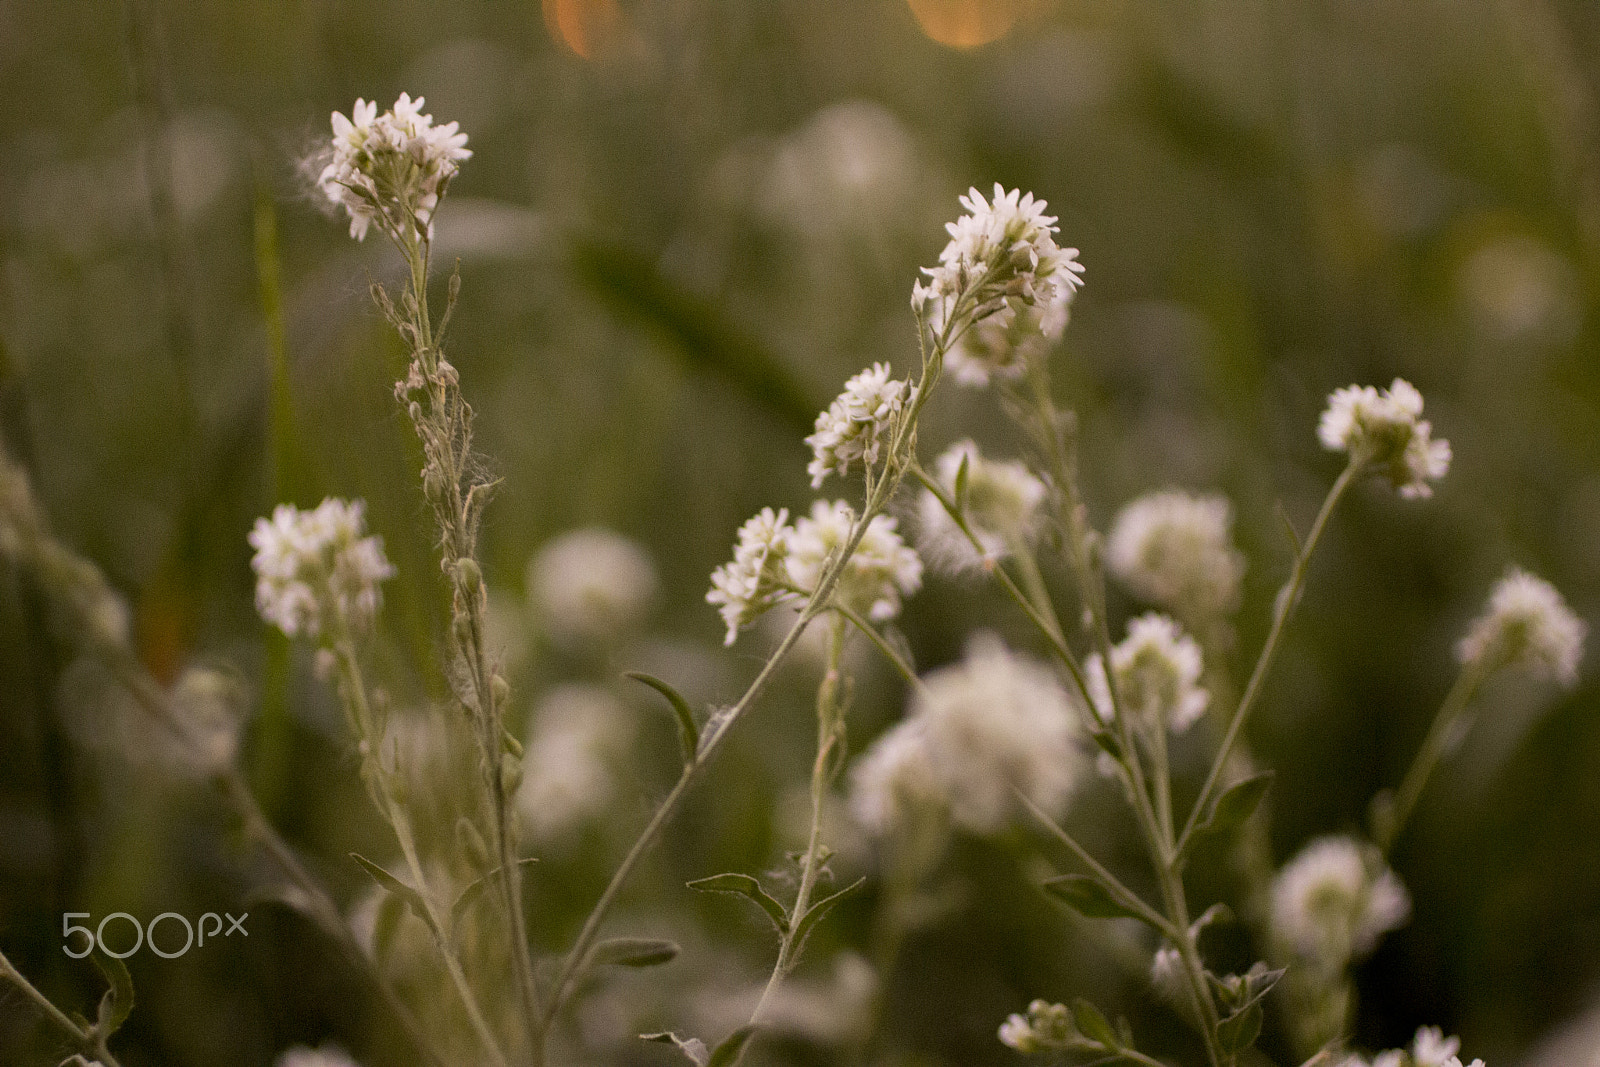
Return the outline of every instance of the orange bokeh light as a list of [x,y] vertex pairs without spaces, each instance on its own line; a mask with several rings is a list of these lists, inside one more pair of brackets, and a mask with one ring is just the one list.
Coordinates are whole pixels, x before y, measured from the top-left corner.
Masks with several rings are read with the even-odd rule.
[[1011,30],[1023,12],[1023,0],[907,0],[911,10],[925,34],[938,43],[958,49],[974,48],[999,39]]
[[623,25],[623,14],[616,0],[543,0],[543,13],[547,28],[553,38],[584,59],[596,59],[616,40]]

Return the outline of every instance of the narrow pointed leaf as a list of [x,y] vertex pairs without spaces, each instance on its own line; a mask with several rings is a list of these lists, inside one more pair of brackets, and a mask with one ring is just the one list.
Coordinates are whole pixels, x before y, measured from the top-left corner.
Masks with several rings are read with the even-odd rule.
[[405,903],[429,928],[438,937],[441,933],[435,924],[432,914],[420,892],[402,881],[380,865],[353,851],[350,855],[382,886]]
[[796,950],[802,949],[809,934],[834,907],[846,897],[860,889],[866,882],[865,877],[811,904],[804,915],[797,922],[795,928]]
[[99,1004],[95,1029],[102,1039],[108,1038],[119,1029],[134,1007],[135,999],[132,979],[123,961],[101,950],[94,953],[93,958],[94,963],[108,983],[108,987]]
[[757,1028],[753,1025],[747,1025],[737,1029],[721,1042],[711,1054],[707,1067],[731,1067],[738,1059],[744,1047],[754,1035]]
[[670,703],[678,722],[680,743],[685,761],[691,763],[695,760],[700,740],[699,730],[688,702],[674,687],[662,680],[644,672],[630,671],[625,676],[646,685],[660,693]]
[[1243,823],[1255,810],[1269,789],[1273,776],[1272,772],[1268,771],[1240,781],[1231,786],[1219,796],[1204,819],[1196,829],[1194,837],[1218,835],[1228,833]]
[[780,934],[787,934],[789,927],[789,919],[785,908],[763,888],[758,880],[750,875],[737,873],[725,873],[687,882],[688,888],[704,892],[730,893],[743,896],[757,903],[771,920]]
[[679,954],[680,948],[676,943],[667,940],[626,937],[607,939],[597,944],[590,954],[593,965],[608,965],[638,968],[654,966],[669,962]]
[[1093,1004],[1082,998],[1075,998],[1070,1005],[1076,1026],[1080,1033],[1090,1040],[1098,1043],[1108,1050],[1114,1051],[1120,1047],[1120,1042],[1111,1025],[1102,1013]]
[[1241,1052],[1253,1045],[1260,1033],[1263,1021],[1263,1013],[1260,1003],[1256,1002],[1242,1009],[1220,1022],[1217,1029],[1217,1037],[1224,1050],[1233,1055]]
[[659,1043],[672,1044],[697,1067],[708,1067],[710,1055],[704,1042],[697,1038],[683,1038],[674,1032],[661,1032],[640,1035],[641,1040]]
[[1091,876],[1074,874],[1051,878],[1043,884],[1044,891],[1086,917],[1093,918],[1134,918],[1144,921],[1144,917],[1137,911],[1120,902],[1100,880]]

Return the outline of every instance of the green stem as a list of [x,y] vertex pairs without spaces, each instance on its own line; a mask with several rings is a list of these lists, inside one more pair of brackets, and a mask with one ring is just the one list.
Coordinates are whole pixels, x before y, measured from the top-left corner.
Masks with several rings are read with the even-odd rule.
[[1137,913],[1142,920],[1171,939],[1177,940],[1177,933],[1170,920],[1158,913],[1100,863],[1067,831],[1022,791],[1015,789],[1015,795],[1025,808],[1039,823],[1062,843],[1116,895],[1120,903]]
[[1385,855],[1389,853],[1412,814],[1423,790],[1445,751],[1486,673],[1479,667],[1470,665],[1464,667],[1441,705],[1419,750],[1394,796],[1393,802],[1374,823],[1376,844]]
[[105,1067],[121,1067],[105,1048],[105,1044],[92,1027],[85,1029],[60,1010],[14,967],[4,953],[0,951],[0,978],[8,980],[14,985],[58,1028],[66,1034],[83,1049],[100,1058]]
[[1207,777],[1178,838],[1176,852],[1181,855],[1218,786],[1229,756],[1254,706],[1273,663],[1284,632],[1301,596],[1311,558],[1338,503],[1366,465],[1359,456],[1353,456],[1329,491],[1307,537],[1301,546],[1289,576],[1276,599],[1272,624],[1265,644],[1247,683],[1245,691],[1223,738]]
[[836,600],[831,607],[857,628],[896,669],[903,679],[915,689],[920,690],[925,688],[925,684],[912,667],[883,637],[872,624],[854,609]]

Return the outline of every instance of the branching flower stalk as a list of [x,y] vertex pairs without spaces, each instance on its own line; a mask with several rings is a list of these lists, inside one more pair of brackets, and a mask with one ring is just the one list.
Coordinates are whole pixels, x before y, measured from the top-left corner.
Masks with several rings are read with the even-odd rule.
[[92,1057],[103,1067],[121,1067],[119,1062],[107,1047],[107,1036],[97,1024],[82,1025],[64,1013],[15,968],[4,953],[0,951],[0,982],[8,982],[23,993],[28,1000],[78,1047],[81,1053]]

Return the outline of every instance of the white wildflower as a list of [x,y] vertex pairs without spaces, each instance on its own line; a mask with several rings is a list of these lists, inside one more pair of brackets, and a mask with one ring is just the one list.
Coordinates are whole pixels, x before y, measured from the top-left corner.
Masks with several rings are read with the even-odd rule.
[[[1166,727],[1181,734],[1203,714],[1209,702],[1209,693],[1199,685],[1203,670],[1202,655],[1198,644],[1167,616],[1149,613],[1130,621],[1126,638],[1111,649],[1111,659],[1122,710],[1137,722],[1155,729]],[[1104,664],[1098,653],[1084,661],[1095,712],[1102,721],[1110,722],[1113,709],[1112,695]]]
[[1164,943],[1154,954],[1151,969],[1151,981],[1154,988],[1161,996],[1173,1003],[1181,1003],[1186,991],[1183,963],[1178,948],[1170,943]]
[[371,627],[381,602],[379,584],[396,573],[383,552],[381,538],[365,535],[364,502],[328,498],[310,512],[286,504],[276,507],[270,519],[258,519],[248,539],[256,550],[251,565],[257,576],[256,600],[259,613],[289,636],[320,638],[334,629],[358,633]]
[[1464,664],[1487,671],[1510,665],[1523,668],[1536,676],[1551,679],[1568,686],[1576,682],[1587,625],[1570,610],[1557,590],[1546,581],[1513,567],[1493,590],[1486,612],[1475,621],[1458,646],[1458,656]]
[[1439,1027],[1425,1026],[1418,1029],[1415,1035],[1412,1051],[1413,1067],[1443,1067],[1449,1059],[1456,1057],[1460,1049],[1460,1039],[1453,1036],[1447,1037]]
[[1214,618],[1237,609],[1246,560],[1231,542],[1232,512],[1228,499],[1220,496],[1195,497],[1180,491],[1162,491],[1137,498],[1116,516],[1107,540],[1106,558],[1111,571],[1137,595],[1192,620]]
[[576,828],[604,814],[615,798],[619,764],[633,735],[631,720],[621,702],[610,692],[594,685],[573,683],[557,687],[543,696],[534,712],[525,748],[522,780],[516,800],[521,826],[533,840],[544,842],[558,841]]
[[887,363],[878,363],[849,379],[844,390],[816,420],[813,434],[804,439],[814,453],[808,468],[813,488],[819,488],[829,473],[847,474],[851,463],[859,461],[868,468],[877,463],[884,447],[889,441],[896,417],[903,407],[908,387],[905,381],[890,379],[891,368]]
[[655,567],[646,551],[637,543],[609,529],[594,527],[564,533],[543,546],[528,565],[528,587],[538,611],[549,629],[560,638],[576,640],[602,640],[626,634],[644,622],[659,586]]
[[930,765],[954,820],[975,833],[994,833],[1004,826],[1013,812],[1013,790],[1018,790],[1045,811],[1060,812],[1087,762],[1077,744],[1080,721],[1073,703],[1048,666],[1012,654],[991,634],[973,637],[963,662],[931,672],[913,696],[911,715],[921,721]]
[[[922,560],[897,532],[895,518],[879,514],[872,519],[834,587],[834,599],[875,621],[885,621],[899,615],[904,597],[915,593],[922,584]],[[814,590],[830,557],[845,546],[857,516],[845,501],[814,501],[810,515],[797,520],[789,538],[785,569],[793,585],[808,593]]]
[[[913,306],[923,310],[936,335],[947,330],[956,338],[970,326],[1004,312],[1013,319],[1005,327],[1035,326],[1045,339],[1057,339],[1065,325],[1068,302],[1081,281],[1082,265],[1076,262],[1077,250],[1057,248],[1055,218],[1044,214],[1046,203],[1016,189],[1008,193],[997,183],[992,203],[974,188],[960,201],[967,213],[945,227],[951,238],[935,267],[923,269],[929,280],[913,287]],[[1016,344],[1006,344],[1007,358],[997,360],[984,354],[981,342],[964,356],[968,381],[982,372],[1008,374]]]
[[1410,897],[1403,885],[1372,848],[1343,835],[1315,839],[1276,875],[1271,890],[1271,922],[1274,935],[1288,948],[1304,958],[1336,968],[1371,951],[1384,933],[1401,926],[1410,916]]
[[1033,362],[1043,358],[1065,330],[1069,306],[1076,289],[1071,285],[1057,285],[1047,304],[1035,307],[1010,305],[975,323],[959,335],[946,354],[946,366],[955,381],[966,386],[985,387],[995,380],[1015,380],[1021,378]]
[[1070,1010],[1061,1004],[1051,1004],[1039,998],[1030,1003],[1026,1016],[1018,1013],[1011,1014],[1001,1026],[998,1034],[1000,1042],[1027,1056],[1041,1051],[1057,1051],[1065,1048],[1079,1037]]
[[1445,476],[1452,456],[1448,441],[1431,439],[1431,423],[1422,419],[1423,397],[1411,384],[1397,377],[1388,390],[1380,392],[1373,387],[1349,386],[1333,392],[1319,422],[1319,438],[1326,448],[1359,457],[1387,476],[1395,489],[1406,498],[1427,498],[1433,492],[1430,483]]
[[374,221],[393,236],[411,235],[431,237],[433,212],[460,162],[473,154],[465,146],[468,139],[455,122],[435,127],[431,116],[420,112],[425,100],[402,93],[392,109],[379,116],[375,102],[357,101],[349,119],[337,111],[332,114],[331,158],[320,174],[317,184],[330,202],[347,210],[351,220],[350,235],[361,241]]
[[[1464,1067],[1463,1062],[1456,1056],[1451,1056],[1441,1064],[1441,1067]],[[1470,1065],[1466,1065],[1466,1067],[1486,1067],[1485,1062],[1481,1059],[1474,1059]]]
[[359,1067],[358,1063],[336,1045],[324,1045],[315,1050],[302,1046],[296,1046],[281,1054],[276,1062],[276,1067]]
[[927,557],[954,572],[992,564],[1033,539],[1039,531],[1041,506],[1047,494],[1045,485],[1020,462],[985,459],[970,439],[951,446],[935,461],[935,476],[947,495],[954,497],[957,477],[964,459],[967,465],[965,492],[960,502],[968,525],[982,546],[981,555],[932,491],[924,490],[919,499],[919,546]]
[[764,509],[740,527],[732,561],[717,568],[711,576],[712,586],[705,599],[717,606],[728,629],[725,644],[732,645],[740,630],[789,595],[783,587],[783,561],[788,552],[791,532],[786,508],[775,513],[770,507]]
[[883,733],[854,764],[851,773],[850,809],[856,822],[873,835],[883,836],[914,822],[918,814],[942,806],[942,794],[928,754],[923,721],[909,717]]

